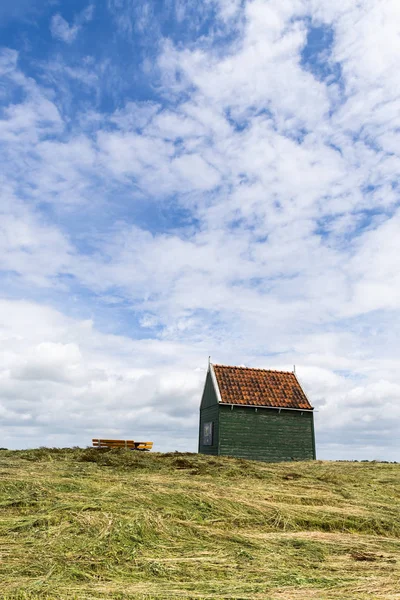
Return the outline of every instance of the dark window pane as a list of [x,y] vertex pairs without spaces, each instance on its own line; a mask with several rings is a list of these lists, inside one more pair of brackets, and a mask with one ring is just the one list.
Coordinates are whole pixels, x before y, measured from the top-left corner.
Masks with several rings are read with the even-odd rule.
[[209,422],[204,424],[203,429],[203,445],[207,446],[211,446],[213,443],[213,422]]

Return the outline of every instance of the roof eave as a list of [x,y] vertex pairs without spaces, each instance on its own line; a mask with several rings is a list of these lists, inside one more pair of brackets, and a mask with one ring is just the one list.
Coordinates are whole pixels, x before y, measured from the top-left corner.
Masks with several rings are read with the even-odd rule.
[[257,408],[265,408],[279,410],[286,410],[306,412],[313,412],[314,408],[313,407],[309,408],[304,408],[284,407],[267,405],[247,404],[227,402],[221,402],[223,401],[219,402],[223,405],[230,406],[246,407]]

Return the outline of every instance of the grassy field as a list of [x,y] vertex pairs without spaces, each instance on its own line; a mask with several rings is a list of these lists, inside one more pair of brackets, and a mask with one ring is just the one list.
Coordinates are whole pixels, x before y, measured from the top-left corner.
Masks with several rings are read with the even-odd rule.
[[266,599],[283,600],[400,598],[400,464],[326,462],[269,464],[188,454],[166,454],[73,449],[57,450],[38,449],[27,451],[0,451],[0,597],[8,600],[37,599],[133,599],[138,600],[190,598],[203,599]]

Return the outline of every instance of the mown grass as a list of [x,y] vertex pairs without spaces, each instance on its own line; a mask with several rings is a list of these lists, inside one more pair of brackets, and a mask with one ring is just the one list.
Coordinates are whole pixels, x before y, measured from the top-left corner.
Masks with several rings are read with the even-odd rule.
[[91,449],[38,449],[26,451],[0,451],[0,596],[6,600],[61,599],[137,599],[144,600],[188,598],[198,599],[301,599],[400,598],[400,465],[376,463],[335,463],[321,462],[270,464],[189,454],[147,454],[122,450],[102,451]]

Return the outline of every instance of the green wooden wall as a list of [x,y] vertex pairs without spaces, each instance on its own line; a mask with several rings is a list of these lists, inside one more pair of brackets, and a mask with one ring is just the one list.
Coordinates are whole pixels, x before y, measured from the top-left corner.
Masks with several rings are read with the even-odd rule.
[[[202,410],[200,414],[199,444],[199,452],[205,454],[218,455],[219,425],[219,409],[218,404],[214,406]],[[213,422],[213,442],[212,446],[204,445],[202,441],[203,424],[209,422]]]
[[313,413],[309,412],[292,411],[258,408],[257,413],[254,407],[242,407],[234,406],[232,411],[229,405],[219,405],[219,432],[218,454],[272,462],[278,461],[307,460],[315,458],[315,448],[313,418]]
[[[219,407],[210,373],[208,373],[207,376],[204,390],[200,408],[199,442],[199,453],[218,455],[219,425]],[[203,445],[203,438],[202,440],[204,423],[208,423],[213,422],[213,442],[212,446]]]

